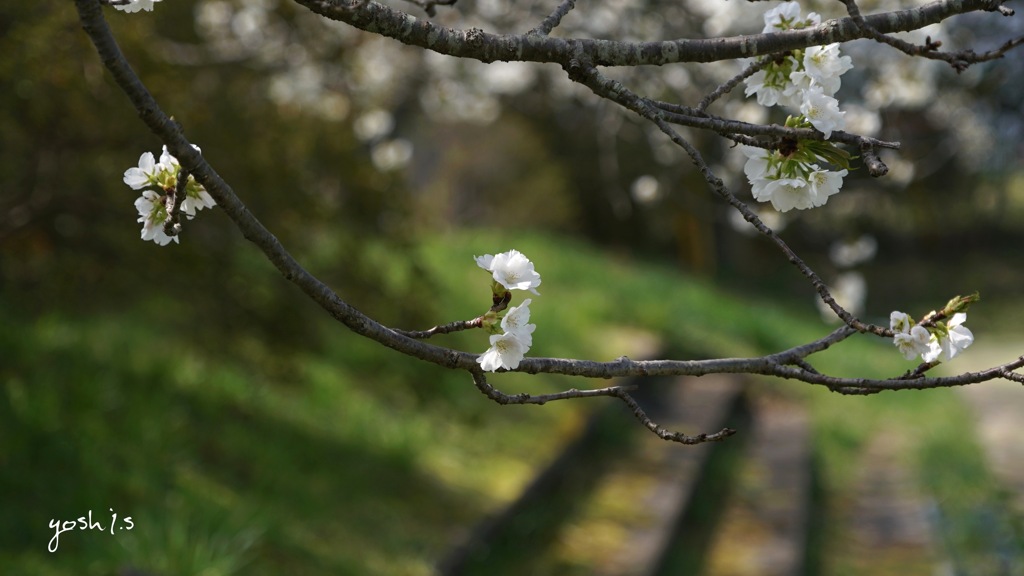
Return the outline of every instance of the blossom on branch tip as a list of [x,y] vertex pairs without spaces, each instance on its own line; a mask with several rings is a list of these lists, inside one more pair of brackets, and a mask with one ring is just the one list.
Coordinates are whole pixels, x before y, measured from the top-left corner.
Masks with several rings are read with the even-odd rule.
[[141,11],[153,11],[154,3],[162,0],[127,0],[125,3],[112,5],[117,9],[129,13],[133,13]]
[[528,290],[534,294],[539,295],[536,289],[541,283],[540,275],[535,271],[533,263],[521,253],[514,249],[509,251],[495,255],[476,256],[475,260],[480,267],[492,273],[493,280],[508,290]]
[[937,342],[927,357],[922,358],[929,362],[934,360],[947,361],[953,358],[973,343],[974,339],[973,333],[969,329],[962,325],[966,318],[966,313],[956,313],[945,325],[946,334],[931,336]]
[[894,333],[893,343],[909,361],[919,354],[923,362],[949,361],[973,343],[974,339],[973,333],[962,324],[966,321],[966,314],[961,312],[953,315],[948,322],[938,321],[928,328],[916,323],[908,314],[894,310],[890,316],[890,327]]

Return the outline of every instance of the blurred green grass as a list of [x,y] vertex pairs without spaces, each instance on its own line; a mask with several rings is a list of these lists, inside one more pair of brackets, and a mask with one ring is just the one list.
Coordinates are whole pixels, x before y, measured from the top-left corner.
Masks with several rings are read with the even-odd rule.
[[[194,337],[211,318],[180,319],[169,328],[144,306],[101,315],[28,317],[10,300],[0,306],[3,393],[0,397],[0,491],[8,496],[0,524],[0,573],[106,575],[131,565],[160,574],[429,574],[435,561],[482,517],[508,502],[581,426],[588,411],[606,400],[555,403],[541,407],[499,407],[478,394],[467,376],[409,359],[352,334],[325,318],[308,327],[320,343],[315,349],[295,351],[241,332],[216,343]],[[548,234],[469,231],[426,240],[416,255],[428,277],[410,278],[405,260],[382,249],[373,255],[390,283],[417,282],[424,308],[445,313],[435,323],[475,317],[489,306],[488,280],[471,256],[517,248],[531,257],[544,279],[532,308],[537,329],[532,355],[604,359],[645,353],[654,344],[704,355],[745,356],[780,350],[828,334],[813,308],[793,310],[746,298],[631,254],[604,254],[579,242]],[[831,516],[840,520],[847,512],[861,449],[874,434],[899,434],[922,485],[939,501],[950,525],[961,525],[983,508],[999,515],[1000,492],[980,458],[969,416],[951,390],[843,397],[798,383],[762,380],[757,393],[788,395],[807,403],[815,421],[815,453],[822,463]],[[859,336],[812,359],[820,370],[843,375],[892,376],[910,367],[886,343]],[[98,517],[132,516],[136,526],[129,532],[70,531],[61,535],[59,551],[47,553],[51,519],[74,519],[92,510]],[[589,384],[561,376],[494,375],[491,383],[506,391],[547,391]],[[824,539],[825,573],[859,573],[838,532]],[[438,342],[469,351],[483,351],[487,339],[476,331],[440,337]],[[962,554],[985,554],[984,543],[954,534],[949,542]]]

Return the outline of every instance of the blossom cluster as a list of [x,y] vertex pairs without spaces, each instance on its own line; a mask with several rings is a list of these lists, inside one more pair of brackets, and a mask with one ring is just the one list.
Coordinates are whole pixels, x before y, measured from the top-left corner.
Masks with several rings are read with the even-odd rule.
[[751,146],[742,146],[741,150],[748,158],[744,170],[751,185],[753,198],[761,202],[771,202],[776,211],[785,212],[795,208],[801,210],[824,205],[829,197],[839,192],[843,184],[843,179],[849,172],[845,168],[838,171],[825,170],[820,164],[831,163],[848,167],[849,155],[831,144],[812,141],[795,141],[789,150],[768,150]]
[[962,312],[955,313],[947,322],[939,321],[927,327],[915,322],[908,314],[898,311],[893,311],[890,316],[890,327],[894,333],[893,342],[906,359],[910,360],[919,355],[923,362],[948,361],[970,346],[974,340],[973,333],[962,324],[966,321],[966,313]]
[[[841,84],[840,76],[853,67],[849,56],[840,56],[838,43],[795,50],[767,62],[761,69],[746,80],[746,96],[756,95],[758,103],[765,106],[781,105],[799,111],[799,115],[787,118],[786,126],[793,128],[815,128],[824,135],[826,142],[788,139],[772,151],[744,145],[743,151],[748,158],[745,172],[752,186],[752,194],[757,201],[770,202],[776,210],[783,212],[793,209],[806,209],[824,205],[829,197],[839,191],[848,172],[850,156],[828,140],[834,131],[845,129],[845,115],[834,96]],[[802,18],[797,2],[786,2],[765,13],[764,33],[805,28],[820,25],[821,17],[813,12]],[[840,170],[827,169],[830,164]]]
[[[840,56],[838,42],[825,46],[816,46],[792,51],[783,57],[774,59],[746,80],[746,96],[756,95],[758,103],[764,106],[782,105],[799,111],[803,118],[830,139],[833,130],[842,130],[845,126],[845,113],[840,111],[838,102],[834,97],[841,84],[840,76],[853,67],[849,56]],[[821,21],[820,15],[812,12],[805,18],[801,18],[799,5],[795,2],[786,2],[768,11],[765,15],[765,33],[817,26]]]
[[[134,190],[141,190],[141,195],[134,203],[140,217],[136,220],[143,224],[141,238],[147,241],[151,240],[163,247],[172,241],[179,242],[176,230],[167,230],[167,226],[176,203],[176,192],[180,167],[179,161],[164,146],[158,163],[151,152],[144,152],[140,157],[138,165],[125,171],[123,181]],[[214,207],[216,203],[203,186],[190,175],[185,187],[185,198],[181,199],[180,212],[191,219],[202,209]]]
[[510,290],[528,290],[534,294],[539,295],[536,289],[541,283],[540,275],[535,271],[533,263],[517,249],[495,255],[475,256],[476,264],[492,274],[492,289],[495,305],[489,313],[484,316],[484,327],[491,331],[490,346],[477,360],[484,371],[495,371],[500,368],[516,369],[532,344],[532,335],[536,328],[534,324],[529,324],[531,299],[526,299],[518,306],[510,308],[498,322],[497,311],[507,304],[511,297]]

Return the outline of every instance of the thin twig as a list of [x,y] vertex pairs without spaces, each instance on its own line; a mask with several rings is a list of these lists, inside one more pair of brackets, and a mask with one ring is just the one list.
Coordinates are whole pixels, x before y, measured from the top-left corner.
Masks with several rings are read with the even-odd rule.
[[[659,109],[663,119],[673,124],[710,130],[730,138],[735,134],[742,134],[750,136],[770,136],[778,138],[792,138],[825,141],[824,135],[814,128],[794,128],[776,125],[761,125],[721,118],[696,109],[668,102],[644,99],[649,104]],[[872,147],[894,149],[900,149],[900,143],[885,141],[842,131],[833,131],[828,141],[848,144],[862,148],[866,143]]]
[[1001,377],[1018,383],[1024,384],[1024,375],[1014,372],[1010,370],[1003,370],[999,372]]
[[[839,0],[845,5],[852,20],[868,37],[876,41],[890,46],[908,55],[947,62],[959,73],[967,69],[970,65],[1000,58],[1011,49],[1024,43],[1024,37],[1019,37],[1005,42],[1000,48],[979,54],[970,49],[953,52],[940,52],[941,41],[933,41],[927,36],[924,45],[918,45],[881,33],[867,23],[861,14],[855,0]],[[1014,11],[1003,8],[1000,2],[994,2],[997,7],[992,10],[997,11],[1006,16],[1012,16]]]
[[772,61],[772,55],[768,55],[767,57],[761,58],[751,63],[739,74],[719,86],[712,92],[703,98],[697,107],[697,111],[703,112],[715,101],[722,96],[728,93],[736,86],[765,67],[769,63]]
[[636,386],[614,386],[598,389],[584,390],[572,389],[558,393],[537,395],[523,393],[511,395],[501,392],[488,383],[486,376],[481,370],[470,370],[475,385],[486,397],[502,405],[517,404],[527,404],[542,405],[551,401],[605,396],[618,398],[628,406],[636,418],[649,430],[664,440],[690,445],[723,440],[737,431],[725,427],[717,433],[703,433],[691,436],[678,432],[673,432],[662,427],[653,422],[629,393]]
[[917,379],[922,377],[930,370],[939,364],[939,362],[923,362],[915,368],[906,372],[900,379]]
[[436,16],[435,6],[449,6],[454,5],[457,0],[405,0],[423,9],[426,14],[431,17]]
[[975,372],[968,372],[955,376],[905,379],[901,377],[885,380],[857,378],[842,378],[819,374],[811,374],[793,366],[774,365],[769,372],[771,375],[823,385],[838,392],[852,388],[875,391],[919,390],[968,385],[1003,377],[1007,373],[1024,367],[1024,355],[1015,360],[1003,365]]
[[180,221],[180,217],[187,194],[186,188],[190,174],[185,168],[181,168],[178,173],[174,192],[169,197],[166,207],[168,211],[168,218],[164,225],[164,233],[168,236],[172,237],[178,235],[182,228]]
[[484,317],[480,316],[471,320],[461,321],[457,321],[442,325],[439,325],[426,330],[416,331],[410,331],[398,329],[392,329],[395,333],[400,334],[408,338],[419,339],[429,338],[435,335],[442,334],[446,334],[481,327]]
[[487,382],[486,375],[478,367],[470,370],[476,386],[485,396],[499,404],[506,405],[514,404],[519,405],[543,405],[549,402],[568,399],[615,396],[618,390],[622,390],[635,388],[635,386],[614,386],[597,389],[582,390],[572,389],[556,393],[533,395],[528,393],[512,394],[506,394],[495,388]]
[[830,387],[831,391],[845,395],[855,395],[864,396],[877,394],[884,391],[876,388],[870,388],[851,386],[838,386],[836,387]]
[[821,374],[818,370],[813,367],[810,363],[805,360],[801,358],[793,361],[792,364],[800,368],[809,373],[816,374]]
[[881,159],[877,151],[876,146],[869,138],[863,138],[860,143],[861,161],[867,169],[869,174],[873,177],[880,177],[885,176],[888,172],[888,167]]
[[658,425],[649,418],[639,405],[625,389],[616,387],[614,395],[624,402],[631,410],[633,414],[642,425],[664,440],[690,445],[720,441],[735,434],[736,430],[729,428],[724,428],[714,433],[702,433],[691,436],[678,432],[672,432]]
[[549,35],[552,30],[559,25],[562,19],[566,15],[575,7],[575,0],[562,0],[552,13],[547,16],[538,26],[530,30],[527,34],[545,36]]

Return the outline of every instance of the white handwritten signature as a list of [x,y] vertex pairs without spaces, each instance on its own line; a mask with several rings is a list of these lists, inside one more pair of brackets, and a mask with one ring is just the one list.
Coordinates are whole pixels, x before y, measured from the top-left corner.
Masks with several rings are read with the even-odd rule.
[[[96,530],[103,531],[108,530],[98,521],[93,521],[93,513],[90,509],[87,516],[82,516],[74,520],[69,520],[63,521],[59,519],[50,519],[49,527],[56,530],[48,545],[48,550],[51,554],[57,551],[59,544],[59,537],[62,533],[76,529],[81,530]],[[130,515],[125,517],[120,521],[124,524],[118,527],[118,515],[110,508],[112,515],[109,527],[109,531],[113,536],[115,533],[115,527],[119,530],[132,530],[135,525]]]

